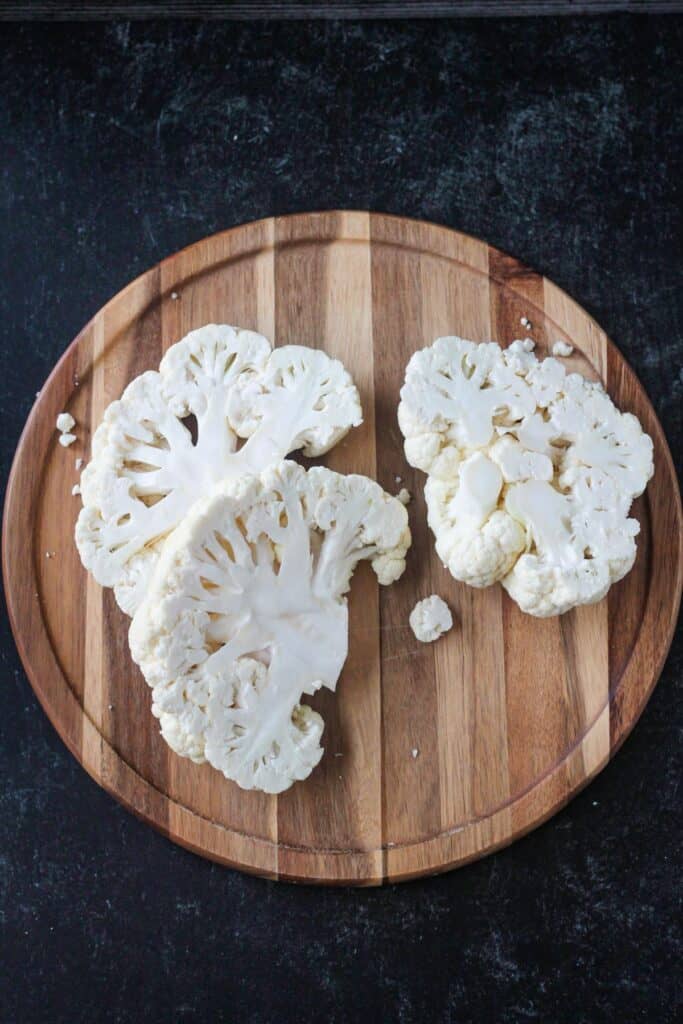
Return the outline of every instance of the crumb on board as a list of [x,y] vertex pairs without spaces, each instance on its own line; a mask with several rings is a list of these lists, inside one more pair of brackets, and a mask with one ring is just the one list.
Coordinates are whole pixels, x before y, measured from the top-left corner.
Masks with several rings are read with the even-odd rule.
[[411,751],[411,757],[416,760],[419,755],[419,749],[414,747]]
[[55,555],[55,551],[46,551],[44,556],[48,559],[52,559]]
[[552,355],[555,357],[567,357],[571,356],[574,350],[573,346],[564,340],[556,340],[552,347]]
[[81,494],[81,490],[80,486],[77,484],[72,487],[71,494],[75,496]]
[[395,478],[395,482],[398,486],[399,485],[402,483],[402,477],[398,475],[396,475]]
[[80,470],[83,464],[84,459],[80,457],[75,459],[75,468],[76,470]]
[[60,435],[59,440],[60,445],[66,448],[73,444],[77,439],[73,433],[65,432]]
[[532,329],[533,325],[526,315],[523,315],[520,319],[520,324],[528,330]]
[[174,301],[179,299],[179,293],[175,291],[172,291],[170,296],[173,301],[174,299]]
[[56,429],[62,433],[67,433],[74,427],[76,422],[73,416],[67,412],[62,412],[57,416],[56,423]]
[[396,496],[399,501],[406,507],[410,502],[412,497],[410,492],[406,488],[402,488]]

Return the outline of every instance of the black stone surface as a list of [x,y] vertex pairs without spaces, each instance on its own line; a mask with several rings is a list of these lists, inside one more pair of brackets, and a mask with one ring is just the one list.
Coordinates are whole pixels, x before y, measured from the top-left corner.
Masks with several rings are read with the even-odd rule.
[[[681,290],[682,18],[617,16],[604,19],[377,23],[0,25],[0,398],[3,483],[25,416],[56,358],[87,319],[126,282],[167,254],[218,229],[266,215],[326,207],[367,208],[432,219],[483,237],[547,274],[591,311],[628,356],[653,399],[681,469],[683,386],[683,295]],[[32,695],[4,619],[0,642],[3,697],[0,718],[0,1020],[9,1024],[40,1022],[350,1022],[673,1022],[680,980],[682,647],[680,634],[654,695],[634,735],[593,785],[543,828],[497,855],[445,877],[374,891],[332,891],[273,884],[218,868],[176,847],[130,816],[94,784],[63,747]]]

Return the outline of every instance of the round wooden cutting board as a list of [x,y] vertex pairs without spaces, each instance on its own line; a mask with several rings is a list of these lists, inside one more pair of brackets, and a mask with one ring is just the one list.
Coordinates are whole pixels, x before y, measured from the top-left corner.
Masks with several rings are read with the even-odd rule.
[[[102,786],[171,839],[222,863],[275,878],[324,883],[376,884],[446,870],[500,847],[547,819],[603,767],[636,722],[660,673],[675,627],[681,588],[681,505],[670,453],[650,403],[631,369],[595,322],[558,287],[483,242],[431,224],[367,213],[333,212],[263,220],[211,237],[165,260],[115,296],[80,333],[58,364],[33,408],[17,451],[6,499],[3,549],[6,590],[13,628],[24,666],[43,707],[71,751]],[[321,461],[337,471],[367,473],[391,493],[406,485],[414,497],[409,509],[413,543],[406,574],[395,586],[379,589],[366,563],[357,568],[350,596],[350,654],[335,695],[322,691],[312,702],[325,718],[325,757],[310,778],[279,797],[244,792],[216,771],[179,758],[164,744],[150,710],[150,692],[127,652],[128,619],[81,567],[72,537],[80,500],[70,494],[78,478],[74,460],[89,458],[91,436],[106,407],[136,374],[158,366],[163,351],[186,333],[208,322],[225,322],[258,330],[276,342],[321,347],[344,362],[360,389],[366,421]],[[531,333],[542,357],[559,338],[576,346],[568,366],[603,382],[620,409],[634,411],[654,440],[656,475],[634,509],[641,525],[635,569],[599,604],[543,621],[524,616],[498,585],[480,592],[459,584],[440,566],[426,522],[423,475],[407,466],[395,414],[405,366],[414,350],[447,333],[505,344]],[[434,592],[443,596],[454,611],[455,628],[434,645],[418,644],[407,624],[414,602]],[[62,409],[76,416],[78,441],[67,450],[59,446],[54,421]]]

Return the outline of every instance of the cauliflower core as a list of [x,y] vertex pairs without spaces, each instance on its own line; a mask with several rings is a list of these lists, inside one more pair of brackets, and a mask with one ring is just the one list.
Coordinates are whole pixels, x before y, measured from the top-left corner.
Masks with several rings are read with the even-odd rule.
[[627,516],[633,499],[642,493],[653,472],[652,443],[633,414],[619,412],[601,386],[565,369],[554,357],[539,361],[525,342],[515,341],[506,351],[493,343],[479,344],[449,336],[414,354],[408,365],[398,412],[408,462],[428,474],[425,490],[429,524],[435,535],[437,554],[455,578],[478,588],[500,581],[524,612],[543,617],[562,613],[577,605],[596,602],[633,566],[639,523]]
[[427,643],[432,642],[451,629],[453,624],[452,615],[448,606],[438,595],[433,595],[422,600],[415,605],[409,617],[409,624],[415,636],[420,642]]
[[126,613],[133,614],[142,598],[166,536],[182,521],[192,504],[224,480],[258,472],[298,448],[311,457],[325,453],[362,419],[358,392],[343,365],[320,351],[298,346],[286,346],[273,350],[264,336],[225,325],[210,325],[192,332],[166,352],[158,371],[149,371],[131,381],[120,399],[109,406],[92,442],[92,458],[81,477],[83,507],[76,526],[76,541],[83,564],[101,585],[114,587],[117,602]]
[[300,701],[324,685],[333,691],[347,655],[348,635],[346,593],[357,561],[368,558],[381,584],[389,584],[402,575],[410,536],[405,507],[368,478],[316,468],[308,470],[285,460],[258,475],[225,482],[209,498],[199,501],[167,541],[144,600],[134,616],[130,631],[131,651],[153,691],[153,712],[160,720],[163,737],[178,754],[211,764],[244,788],[277,793],[309,775],[322,756],[320,715]]

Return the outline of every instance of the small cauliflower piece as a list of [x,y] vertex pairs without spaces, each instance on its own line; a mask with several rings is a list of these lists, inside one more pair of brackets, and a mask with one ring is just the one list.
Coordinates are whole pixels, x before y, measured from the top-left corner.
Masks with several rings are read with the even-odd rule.
[[570,357],[574,350],[573,346],[563,340],[556,340],[551,349],[553,357]]
[[[424,643],[433,642],[452,628],[453,622],[452,615],[448,606],[438,595],[433,595],[420,601],[415,605],[409,616],[409,624],[417,640]],[[415,752],[412,756],[418,756]]]
[[410,491],[406,488],[401,488],[401,490],[397,493],[396,498],[405,506],[411,503],[412,497]]
[[74,427],[76,422],[73,416],[67,412],[63,412],[58,415],[56,422],[56,429],[61,433],[68,433]]
[[130,383],[121,397],[108,407],[92,441],[92,458],[81,477],[83,506],[76,527],[76,541],[83,564],[101,585],[113,587],[121,609],[132,615],[141,601],[166,537],[181,521],[195,501],[208,494],[221,481],[257,472],[298,449],[311,456],[325,453],[362,419],[358,392],[343,365],[320,351],[299,346],[286,346],[273,350],[264,336],[225,325],[208,325],[187,335],[167,351],[157,371],[145,372]]
[[525,545],[525,534],[518,522],[507,512],[498,508],[499,498],[503,484],[503,477],[497,465],[481,452],[475,452],[459,466],[452,480],[445,480],[430,476],[425,487],[429,525],[436,537],[436,550],[441,560],[455,578],[478,588],[487,587],[501,578],[512,566]]
[[342,476],[320,467],[306,471],[292,461],[272,465],[260,475],[225,481],[209,498],[199,501],[169,538],[130,630],[131,651],[153,691],[153,712],[160,720],[163,737],[179,755],[210,763],[243,788],[278,793],[309,775],[321,757],[322,717],[300,701],[324,686],[334,691],[348,651],[348,612],[345,598],[356,563],[368,559],[381,584],[389,584],[403,573],[410,537],[406,509],[365,476]]
[[76,435],[67,432],[60,434],[58,439],[61,446],[66,448],[73,444],[77,439]]
[[429,524],[435,535],[437,553],[456,579],[481,588],[499,580],[523,610],[538,617],[560,614],[578,605],[596,602],[630,569],[635,558],[638,523],[627,516],[633,499],[642,493],[653,472],[652,443],[635,417],[616,409],[601,385],[567,371],[556,358],[539,361],[526,341],[515,341],[506,351],[491,343],[477,345],[459,338],[442,338],[410,358],[398,412],[408,462],[429,474],[425,488]]

